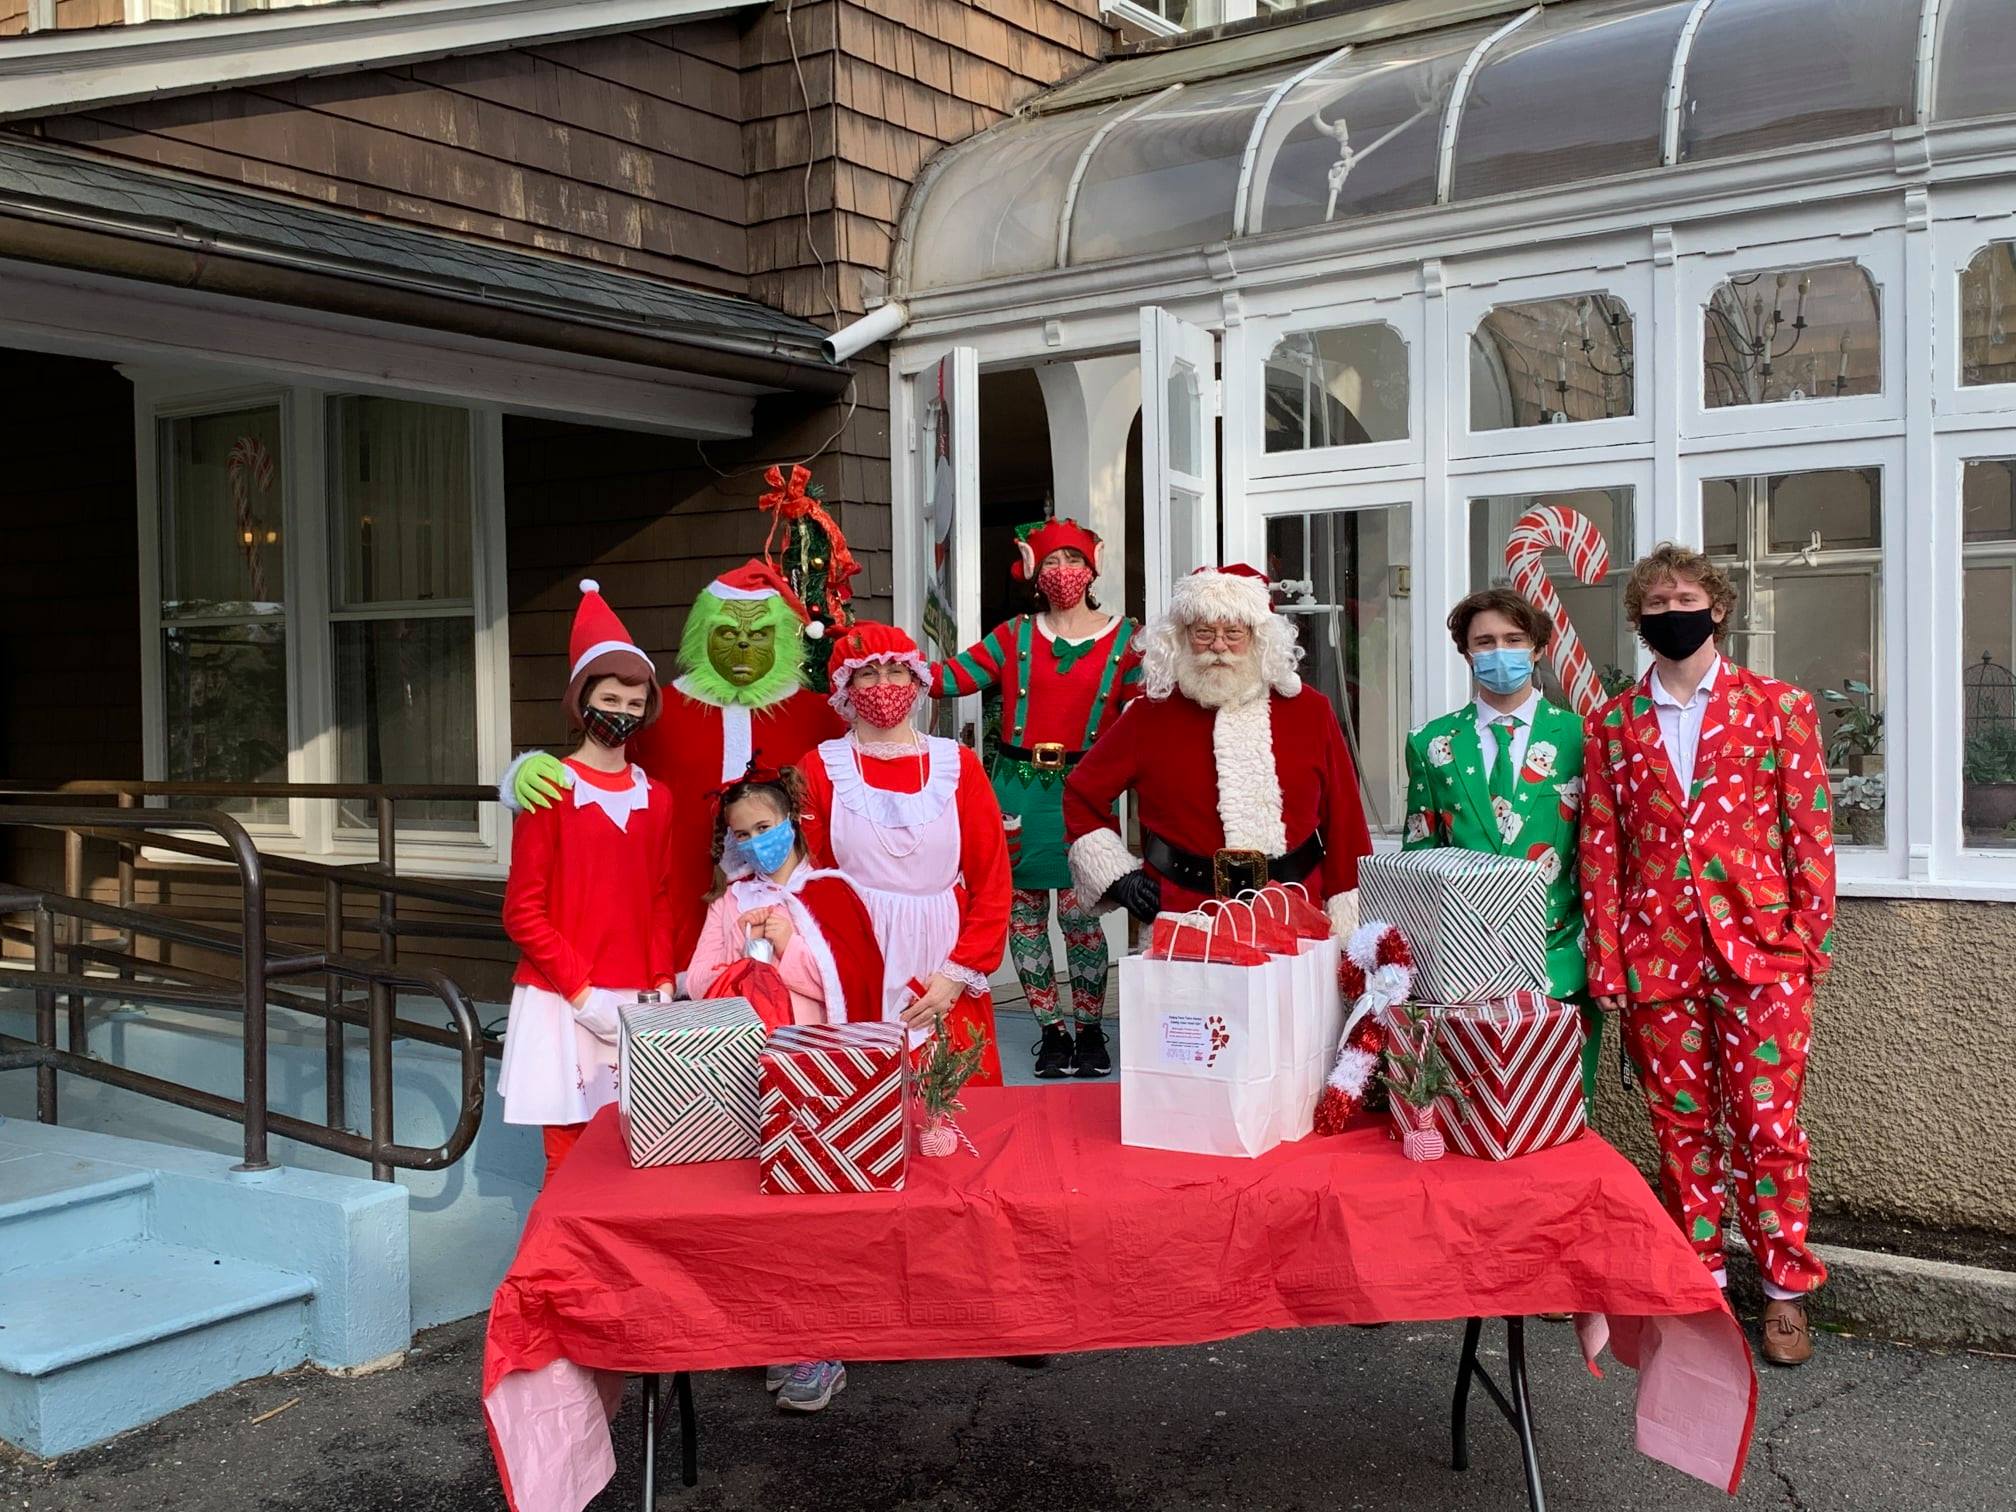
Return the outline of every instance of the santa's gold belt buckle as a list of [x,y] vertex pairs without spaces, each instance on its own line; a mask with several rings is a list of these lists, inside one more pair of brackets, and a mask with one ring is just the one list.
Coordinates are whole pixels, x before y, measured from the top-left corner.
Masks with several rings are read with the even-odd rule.
[[1213,856],[1212,867],[1214,892],[1218,898],[1233,898],[1246,891],[1265,887],[1268,881],[1268,856],[1258,849],[1219,849]]
[[1067,753],[1066,747],[1062,743],[1054,742],[1038,743],[1031,749],[1031,763],[1039,769],[1049,771],[1061,771],[1065,769]]

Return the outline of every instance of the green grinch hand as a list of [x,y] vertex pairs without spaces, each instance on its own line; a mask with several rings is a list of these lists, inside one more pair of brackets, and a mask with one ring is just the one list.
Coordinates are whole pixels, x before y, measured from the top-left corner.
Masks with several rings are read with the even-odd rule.
[[521,810],[529,811],[546,808],[555,802],[574,780],[563,762],[549,753],[537,752],[528,755],[521,760],[513,781],[513,795]]

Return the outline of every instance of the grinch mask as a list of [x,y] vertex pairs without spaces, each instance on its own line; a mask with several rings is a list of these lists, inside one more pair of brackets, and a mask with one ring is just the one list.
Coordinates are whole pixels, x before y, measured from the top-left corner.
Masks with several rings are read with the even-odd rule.
[[762,708],[798,690],[804,654],[802,627],[797,615],[782,598],[723,599],[704,592],[692,609],[681,643],[682,688],[712,704]]

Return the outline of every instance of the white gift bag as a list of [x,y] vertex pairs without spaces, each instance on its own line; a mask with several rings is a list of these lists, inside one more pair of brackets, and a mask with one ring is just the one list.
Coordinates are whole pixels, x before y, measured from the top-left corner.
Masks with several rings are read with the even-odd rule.
[[1284,1038],[1297,963],[1293,957],[1266,956],[1261,964],[1241,966],[1215,961],[1160,960],[1133,954],[1120,962],[1122,1143],[1201,1154],[1255,1157],[1291,1137],[1296,1093]]
[[[1313,1132],[1313,1108],[1333,1059],[1342,1025],[1342,1009],[1337,982],[1338,946],[1334,939],[1312,940],[1295,938],[1295,953],[1277,955],[1288,967],[1288,988],[1279,998],[1276,1037],[1284,1100],[1283,1140],[1298,1140]],[[1264,902],[1255,890],[1229,903],[1205,902],[1202,910],[1224,925],[1241,942],[1257,943],[1257,924]]]

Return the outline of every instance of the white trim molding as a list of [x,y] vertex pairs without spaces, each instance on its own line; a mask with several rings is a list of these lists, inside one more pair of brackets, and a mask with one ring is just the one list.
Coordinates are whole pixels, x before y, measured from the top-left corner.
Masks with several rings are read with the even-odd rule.
[[378,4],[307,6],[143,24],[57,31],[39,30],[0,42],[0,119],[29,117],[321,73],[410,63],[436,57],[621,32],[721,15],[756,5],[762,0],[552,0],[378,0]]

